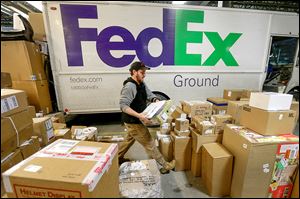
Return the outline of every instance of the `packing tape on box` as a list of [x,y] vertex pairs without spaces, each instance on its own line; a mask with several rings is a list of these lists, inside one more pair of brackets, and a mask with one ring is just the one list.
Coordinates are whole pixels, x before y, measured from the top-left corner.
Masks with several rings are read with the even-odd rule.
[[83,185],[88,185],[88,188],[89,192],[92,192],[103,175],[110,167],[112,163],[112,161],[114,157],[117,153],[118,145],[116,144],[112,144],[106,151],[103,155],[102,161],[97,162],[90,172],[87,175],[82,182]]
[[11,117],[4,117],[2,118],[6,118],[10,120],[16,133],[17,137],[17,147],[20,147],[19,134],[17,129]]

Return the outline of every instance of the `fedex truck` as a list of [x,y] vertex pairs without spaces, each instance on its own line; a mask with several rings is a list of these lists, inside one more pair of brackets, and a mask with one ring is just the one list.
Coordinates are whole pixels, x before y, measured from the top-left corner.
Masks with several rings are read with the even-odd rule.
[[[289,47],[290,52],[286,53],[289,59],[286,64],[293,70],[296,66],[299,44],[299,14],[289,13],[210,7],[142,3],[132,2],[69,2],[50,1],[44,3],[44,21],[46,28],[51,64],[59,110],[77,114],[84,113],[119,112],[119,99],[124,80],[130,76],[129,71],[130,64],[138,60],[143,62],[152,69],[147,72],[145,81],[149,88],[162,98],[170,98],[176,103],[182,100],[205,100],[209,97],[222,97],[224,89],[249,89],[262,90],[267,76],[271,77],[275,67],[270,70],[270,57],[279,56],[273,43],[293,38],[293,50]],[[298,84],[289,89],[297,89]]]

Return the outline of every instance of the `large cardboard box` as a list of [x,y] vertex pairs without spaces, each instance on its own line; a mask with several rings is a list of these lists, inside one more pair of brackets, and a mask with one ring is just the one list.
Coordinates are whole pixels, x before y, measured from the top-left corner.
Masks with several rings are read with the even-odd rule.
[[245,105],[249,105],[249,101],[228,101],[227,114],[232,116],[233,121],[231,121],[235,124],[239,124],[240,122],[240,116],[242,109],[243,106]]
[[22,156],[24,160],[33,154],[40,150],[40,144],[38,138],[38,136],[32,136],[31,139],[28,140],[21,145],[19,149],[20,149]]
[[243,109],[241,113],[240,121],[241,125],[245,126],[254,131],[260,134],[265,135],[275,135],[293,133],[296,112],[292,110],[278,111],[268,111],[248,106],[243,106]]
[[12,82],[11,77],[9,73],[1,72],[1,88],[12,88]]
[[249,106],[250,106],[266,110],[275,110],[273,111],[282,110],[288,110],[290,109],[293,97],[293,95],[289,94],[276,93],[270,92],[253,92],[251,94],[249,102]]
[[7,156],[3,159],[1,159],[1,173],[5,172],[7,170],[17,164],[23,160],[20,150],[17,150],[9,154],[9,156]]
[[223,94],[223,98],[229,100],[235,101],[240,100],[240,99],[242,96],[244,90],[242,89],[224,89]]
[[191,139],[190,137],[176,136],[174,132],[171,132],[171,137],[173,144],[173,152],[174,158],[176,162],[175,167],[175,171],[179,171],[190,170],[191,162]]
[[212,115],[211,120],[212,123],[215,124],[215,128],[214,133],[216,134],[223,133],[225,125],[227,124],[231,124],[232,122],[232,116],[227,114],[225,115]]
[[41,140],[41,145],[44,146],[51,142],[55,138],[53,126],[51,118],[47,117],[43,117],[39,118],[33,118],[33,121],[34,135],[40,136],[39,137]]
[[155,159],[151,159],[149,160],[143,160],[131,162],[127,162],[123,163],[120,167],[120,189],[121,197],[126,198],[163,198],[161,185],[161,181],[160,177],[161,175],[159,171]]
[[198,134],[195,129],[191,127],[190,130],[191,130],[192,138],[192,153],[191,168],[191,172],[193,176],[197,177],[201,176],[202,155],[202,148],[203,144],[208,143],[214,143],[216,142],[221,143],[222,139],[222,134],[202,135]]
[[46,78],[41,55],[38,45],[32,42],[24,41],[1,41],[1,71],[10,73],[11,77],[13,81],[28,80],[45,80]]
[[28,198],[33,197],[56,197],[95,198],[103,197],[108,198],[115,198],[119,197],[119,168],[117,154],[118,149],[116,144],[103,143],[69,140],[60,139],[49,145],[4,173],[2,173],[4,184],[8,197],[24,197]]
[[210,196],[218,197],[227,196],[230,194],[231,182],[233,163],[233,157],[231,153],[222,145],[218,143],[209,143],[203,145],[202,150],[202,177],[204,184],[207,189]]
[[20,90],[10,89],[1,89],[1,117],[5,117],[10,115],[21,111],[27,108],[28,105],[27,96],[25,92]]
[[[299,152],[299,137],[295,136],[291,134],[278,136],[264,136],[256,133],[244,127],[230,124],[225,126],[222,143],[228,151],[232,153],[234,157],[234,165],[230,197],[249,197],[247,198],[259,197],[263,198],[268,196],[269,187],[271,183],[272,174],[273,172],[276,159],[276,153],[279,152],[280,159],[285,157],[289,159],[290,162],[297,162],[298,158],[297,155]],[[294,153],[288,153],[292,151],[293,149]]]
[[212,103],[205,101],[181,101],[182,108],[183,112],[185,112],[189,117],[193,117],[198,115],[207,116],[207,117],[211,116],[212,112]]
[[24,90],[26,93],[28,97],[28,102],[30,105],[34,105],[36,109],[36,113],[41,111],[45,114],[52,112],[52,107],[50,95],[49,91],[48,80],[43,80],[41,81],[13,81],[13,88],[15,89]]
[[41,41],[45,41],[47,40],[46,35],[44,24],[43,18],[43,14],[41,13],[34,13],[31,12],[28,14],[29,18],[29,22],[32,27],[34,33],[33,38],[35,40]]
[[213,105],[212,110],[213,108],[212,114],[226,114],[228,102],[228,100],[223,98],[217,97],[209,97],[211,98],[207,98],[207,101],[212,103]]

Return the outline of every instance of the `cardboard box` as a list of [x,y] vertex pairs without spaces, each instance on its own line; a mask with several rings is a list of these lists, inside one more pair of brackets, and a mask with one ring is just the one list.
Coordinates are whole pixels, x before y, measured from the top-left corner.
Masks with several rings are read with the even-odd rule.
[[171,130],[171,127],[172,123],[162,123],[160,127],[160,130],[161,134],[169,134]]
[[233,163],[233,156],[225,147],[218,143],[209,143],[203,145],[202,150],[202,177],[204,184],[207,189],[210,196],[219,197],[227,196],[230,194],[231,182]]
[[196,129],[195,129],[191,127],[190,129],[192,137],[192,149],[197,153],[201,153],[201,148],[203,144],[207,143],[211,143],[216,142],[221,143],[222,141],[222,134],[218,134],[202,135],[198,133],[197,133]]
[[44,146],[51,142],[50,141],[54,139],[55,135],[54,134],[53,124],[51,118],[47,117],[43,117],[39,118],[33,118],[33,121],[34,135],[40,136],[38,137],[41,138],[41,145]]
[[[249,197],[247,198],[259,197],[263,198],[268,196],[268,192],[276,159],[276,153],[279,152],[281,157],[287,157],[295,162],[298,160],[297,154],[299,153],[299,137],[295,136],[291,134],[278,136],[264,136],[256,133],[244,127],[229,124],[225,126],[222,143],[234,156],[234,165],[230,197]],[[295,151],[295,152],[287,154],[287,149]]]
[[242,96],[244,90],[242,89],[224,89],[223,94],[223,98],[229,100],[236,101],[240,100],[240,99]]
[[[11,77],[13,81],[28,80],[45,80],[46,78],[44,67],[42,60],[41,54],[39,48],[34,42],[23,41],[1,41],[1,71],[10,73]],[[17,54],[17,59],[16,57]]]
[[171,139],[169,135],[168,136],[160,138],[158,141],[159,143],[159,149],[165,160],[169,162],[173,160],[173,144]]
[[198,153],[197,153],[193,150],[192,149],[191,165],[191,172],[194,177],[199,177],[201,176],[201,172],[202,158],[202,152]]
[[33,154],[39,151],[41,147],[40,146],[39,139],[38,141],[38,136],[32,136],[30,140],[28,140],[21,145],[19,149],[20,149],[22,156],[24,160]]
[[66,124],[64,123],[54,123],[52,119],[51,117],[51,119],[53,126],[54,130],[59,129],[63,129],[67,128]]
[[251,95],[249,103],[249,106],[271,111],[271,110],[275,111],[280,110],[290,110],[291,105],[293,97],[293,95],[289,94],[276,93],[270,92],[252,92]]
[[185,112],[189,117],[193,117],[198,115],[207,116],[207,117],[211,116],[212,112],[212,103],[204,101],[181,101],[182,108],[183,112]]
[[78,126],[72,126],[71,129],[72,135],[72,139],[78,140],[93,141],[97,141],[97,129],[96,127]]
[[189,120],[185,118],[176,118],[175,121],[175,129],[179,131],[185,131],[189,129]]
[[190,130],[188,129],[184,131],[178,131],[175,127],[174,132],[177,136],[191,137],[190,136]]
[[216,125],[209,121],[202,121],[200,122],[196,122],[195,124],[196,128],[200,133],[202,135],[209,135],[214,134],[215,126]]
[[28,110],[31,118],[35,118],[36,117],[36,113],[35,108],[34,106],[28,106]]
[[249,105],[249,101],[228,101],[227,114],[232,116],[233,121],[231,121],[235,124],[240,124],[240,116],[242,109],[243,106],[245,105]]
[[44,24],[43,18],[43,14],[41,13],[33,13],[31,12],[28,14],[29,18],[29,22],[32,27],[34,33],[33,38],[33,40],[43,41],[47,41],[45,29]]
[[211,102],[213,105],[212,110],[213,108],[212,114],[226,114],[228,102],[228,100],[223,98],[217,97],[211,97],[206,99],[208,100],[207,101]]
[[161,181],[160,177],[161,175],[159,171],[155,159],[151,159],[149,160],[143,160],[131,162],[127,162],[123,163],[120,167],[120,189],[121,197],[126,198],[163,198],[161,187]]
[[64,113],[62,112],[57,112],[55,113],[48,114],[45,116],[50,117],[51,117],[51,118],[54,124],[55,123],[66,123]]
[[260,92],[258,90],[248,89],[244,89],[242,93],[242,95],[240,101],[242,98],[250,100],[249,99],[250,97],[252,92]]
[[230,115],[214,115],[211,117],[211,121],[214,125],[215,123],[215,128],[214,133],[216,134],[223,133],[225,125],[227,124],[231,124],[232,122],[232,116]]
[[25,161],[23,161],[3,174],[3,180],[8,197],[59,197],[92,198],[107,197],[115,198],[119,197],[119,168],[117,154],[118,149],[116,144],[102,143],[61,139],[56,141],[30,157]]
[[28,97],[28,101],[30,105],[34,105],[36,109],[37,113],[41,111],[45,114],[52,112],[52,105],[49,91],[48,80],[44,80],[40,81],[13,81],[13,88],[25,91]]
[[1,72],[1,89],[4,88],[12,88],[12,82],[11,78],[10,73]]
[[291,107],[291,111],[292,110],[296,111],[295,122],[294,129],[295,129],[299,119],[299,102],[295,101],[292,101]]
[[5,156],[16,149],[16,147],[17,147],[27,140],[33,135],[33,131],[32,120],[29,113],[28,109],[26,109],[22,111],[9,116],[10,117],[2,117],[1,120],[1,156]]
[[54,131],[55,139],[72,139],[71,132],[71,130],[67,128],[65,129],[55,129]]
[[171,113],[171,117],[175,119],[178,118],[186,118],[187,117],[186,113],[184,113],[182,109],[180,107],[176,107],[174,111]]
[[7,170],[17,164],[23,160],[20,150],[16,150],[16,151],[9,154],[9,156],[6,156],[3,160],[1,156],[1,173],[5,172]]
[[21,111],[27,108],[28,105],[27,96],[25,92],[20,90],[10,89],[1,89],[1,117],[5,117],[10,115]]
[[174,132],[171,132],[171,137],[173,144],[173,155],[176,162],[175,169],[175,171],[179,171],[190,170],[191,162],[191,139],[190,137],[186,137],[176,136]]
[[296,175],[292,191],[291,196],[291,198],[299,198],[299,171],[298,169],[297,175]]
[[263,135],[276,135],[293,133],[294,124],[295,120],[295,111],[291,110],[279,111],[268,111],[244,105],[241,114],[240,121],[241,125],[243,125],[256,132]]
[[153,126],[154,125],[161,124],[166,122],[168,118],[171,113],[170,111],[171,105],[171,100],[161,100],[163,101],[153,102],[155,103],[150,103],[143,112],[144,115],[150,120],[151,120]]

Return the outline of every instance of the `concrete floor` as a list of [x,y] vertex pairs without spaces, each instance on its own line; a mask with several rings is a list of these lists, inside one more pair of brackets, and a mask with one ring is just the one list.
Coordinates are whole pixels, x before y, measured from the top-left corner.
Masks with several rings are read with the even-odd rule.
[[[162,185],[163,195],[166,198],[211,198],[207,193],[205,188],[200,177],[193,177],[190,171],[183,172],[185,171],[176,172],[172,171],[168,174],[161,175],[161,181]],[[93,115],[83,116],[77,117],[69,122],[67,122],[68,126],[72,124],[73,125],[79,125],[96,126],[98,129],[99,135],[103,134],[107,134],[109,132],[124,132],[124,127],[120,123],[120,114],[95,114]],[[128,158],[132,160],[137,160],[150,159],[146,153],[143,147],[136,141],[135,143],[129,150],[125,156],[125,158]],[[294,133],[299,136],[299,121],[296,127]],[[156,129],[150,129],[150,131],[153,135],[155,133]]]

